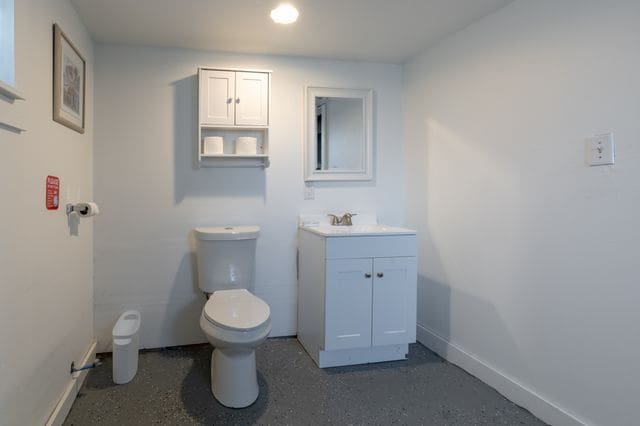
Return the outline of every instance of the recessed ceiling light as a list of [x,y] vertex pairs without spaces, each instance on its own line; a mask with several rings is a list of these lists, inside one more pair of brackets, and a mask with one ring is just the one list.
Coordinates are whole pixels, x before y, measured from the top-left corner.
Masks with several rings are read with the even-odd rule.
[[276,8],[271,11],[270,16],[272,20],[276,23],[281,24],[288,24],[292,23],[296,21],[299,15],[298,11],[295,7],[290,4],[283,3]]

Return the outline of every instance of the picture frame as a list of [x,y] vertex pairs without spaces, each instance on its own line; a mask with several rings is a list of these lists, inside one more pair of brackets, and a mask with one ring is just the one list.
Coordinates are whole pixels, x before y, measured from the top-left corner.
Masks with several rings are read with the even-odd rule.
[[85,98],[86,76],[86,61],[56,22],[53,26],[53,120],[70,128],[82,134],[85,130]]

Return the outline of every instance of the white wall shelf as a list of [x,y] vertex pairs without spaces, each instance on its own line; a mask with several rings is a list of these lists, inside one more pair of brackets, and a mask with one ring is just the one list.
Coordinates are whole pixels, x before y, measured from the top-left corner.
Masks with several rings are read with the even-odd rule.
[[0,106],[1,109],[7,108],[0,115],[5,115],[5,113],[12,118],[8,122],[6,119],[0,120],[0,130],[8,131],[13,133],[20,134],[26,131],[25,129],[15,123],[11,123],[12,119],[16,119],[19,114],[15,114],[8,109],[14,108],[13,104],[17,100],[24,100],[24,97],[19,94],[15,88],[1,81],[0,82],[0,100],[4,102]]
[[269,156],[264,154],[256,155],[222,154],[224,155],[202,155],[200,159],[201,166],[226,167],[269,167]]
[[231,125],[227,126],[221,125],[214,125],[202,124],[199,126],[203,129],[214,129],[241,130],[247,130],[249,131],[254,130],[258,130],[267,129],[270,127],[268,126],[235,126]]
[[0,129],[2,129],[18,134],[20,134],[27,131],[25,129],[0,121]]
[[20,95],[16,89],[0,81],[0,96],[1,96],[12,102],[15,100],[24,100],[24,97]]
[[202,157],[203,159],[222,158],[246,158],[244,159],[251,158],[268,158],[268,155],[264,154],[249,155],[245,154],[221,154],[209,155],[203,154]]
[[[269,166],[269,144],[268,140],[271,75],[271,71],[227,69],[198,68],[198,115],[197,166],[218,167],[261,167],[265,168]],[[255,137],[257,141],[256,155],[235,154],[235,140],[239,137]],[[204,139],[211,136],[223,137],[224,144],[223,154],[217,155],[204,154]]]
[[[198,165],[206,167],[269,167],[269,152],[268,127],[258,128],[234,127],[222,127],[202,126],[199,128],[198,145]],[[248,136],[257,138],[257,149],[256,154],[236,154],[234,148],[236,139],[242,136]],[[223,154],[215,155],[205,154],[203,147],[204,138],[209,136],[219,136],[223,138],[224,142],[224,147]]]

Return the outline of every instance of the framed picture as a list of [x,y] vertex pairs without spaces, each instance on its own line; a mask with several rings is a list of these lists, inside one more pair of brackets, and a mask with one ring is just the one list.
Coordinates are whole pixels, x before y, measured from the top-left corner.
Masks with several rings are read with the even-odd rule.
[[80,133],[84,133],[85,127],[85,91],[86,63],[83,57],[56,23],[53,28],[54,33],[53,72],[53,120],[58,122]]

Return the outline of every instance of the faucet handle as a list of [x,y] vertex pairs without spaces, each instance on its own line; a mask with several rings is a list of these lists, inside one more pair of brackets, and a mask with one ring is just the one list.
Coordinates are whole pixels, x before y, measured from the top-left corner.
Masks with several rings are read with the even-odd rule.
[[341,217],[340,219],[337,215],[331,214],[327,214],[327,215],[330,219],[330,224],[334,226],[340,223],[341,221]]
[[339,222],[347,226],[352,226],[352,217],[357,215],[358,214],[347,212],[346,213],[345,212]]

